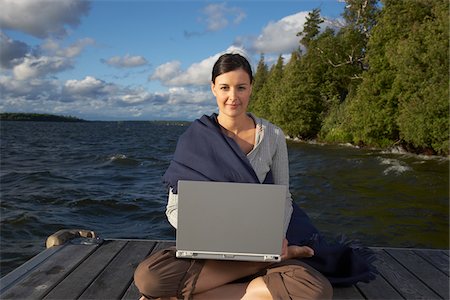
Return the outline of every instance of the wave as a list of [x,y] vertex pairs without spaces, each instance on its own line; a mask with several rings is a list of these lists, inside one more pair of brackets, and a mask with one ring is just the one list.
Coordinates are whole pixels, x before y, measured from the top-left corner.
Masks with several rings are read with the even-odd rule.
[[127,157],[126,155],[122,154],[114,154],[110,156],[109,156],[107,160],[107,163],[111,163],[116,165],[125,166],[138,166],[142,164],[142,162],[136,159]]
[[405,172],[412,171],[412,168],[407,165],[403,162],[399,160],[390,158],[383,158],[379,157],[380,163],[382,165],[386,165],[388,166],[383,172],[384,175],[388,175],[391,173],[395,173],[393,174],[399,175]]
[[17,184],[21,182],[37,183],[42,182],[48,182],[59,183],[72,182],[71,178],[55,174],[58,172],[53,171],[49,171],[13,171],[2,174],[1,177],[2,184],[10,184],[15,183]]

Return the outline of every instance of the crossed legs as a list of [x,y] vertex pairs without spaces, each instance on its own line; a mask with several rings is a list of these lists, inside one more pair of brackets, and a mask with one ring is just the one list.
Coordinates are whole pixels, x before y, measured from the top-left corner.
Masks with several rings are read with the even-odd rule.
[[[277,264],[226,261],[177,259],[173,247],[161,251],[149,257],[140,264],[135,272],[135,283],[141,293],[147,298],[151,299],[155,298],[174,297],[188,299],[286,299],[331,299],[332,289],[327,279],[314,269],[297,261],[287,261]],[[247,282],[239,283],[235,281],[253,275]]]

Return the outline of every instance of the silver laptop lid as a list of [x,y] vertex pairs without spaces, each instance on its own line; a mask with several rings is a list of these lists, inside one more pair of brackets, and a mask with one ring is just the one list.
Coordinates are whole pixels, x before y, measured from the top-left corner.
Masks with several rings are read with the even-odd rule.
[[279,261],[282,247],[284,218],[284,206],[286,194],[286,187],[282,185],[218,182],[192,181],[178,181],[178,221],[176,243],[178,257],[258,261]]

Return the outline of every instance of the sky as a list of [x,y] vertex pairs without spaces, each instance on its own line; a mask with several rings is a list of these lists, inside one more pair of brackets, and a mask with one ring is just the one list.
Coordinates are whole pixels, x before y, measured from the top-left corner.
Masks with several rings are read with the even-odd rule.
[[315,8],[320,8],[322,17],[326,20],[321,26],[334,26],[341,23],[345,4],[344,0],[296,0],[282,1],[255,0],[237,1],[135,0],[127,1],[109,0],[0,0],[0,112],[26,112],[68,115],[89,120],[191,120],[218,110],[210,88],[211,68],[221,53],[242,53],[248,58],[254,71],[262,53],[270,66],[281,55],[288,61],[290,53],[299,47],[299,37],[295,35],[302,30],[308,12]]

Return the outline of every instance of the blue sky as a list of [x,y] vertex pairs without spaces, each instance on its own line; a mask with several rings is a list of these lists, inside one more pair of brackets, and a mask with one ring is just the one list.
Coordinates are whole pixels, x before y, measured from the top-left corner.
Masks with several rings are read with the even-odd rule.
[[342,21],[341,15],[346,4],[341,0],[308,1],[304,0],[276,1],[162,1],[140,0],[129,1],[29,0],[0,0],[0,61],[1,65],[0,82],[0,112],[31,112],[70,115],[90,120],[191,120],[216,111],[216,104],[209,87],[211,67],[220,54],[232,51],[244,53],[255,68],[262,52],[269,64],[282,54],[288,61],[290,52],[299,45],[296,33],[302,30],[307,13],[315,8],[320,8],[327,25],[334,26]]

